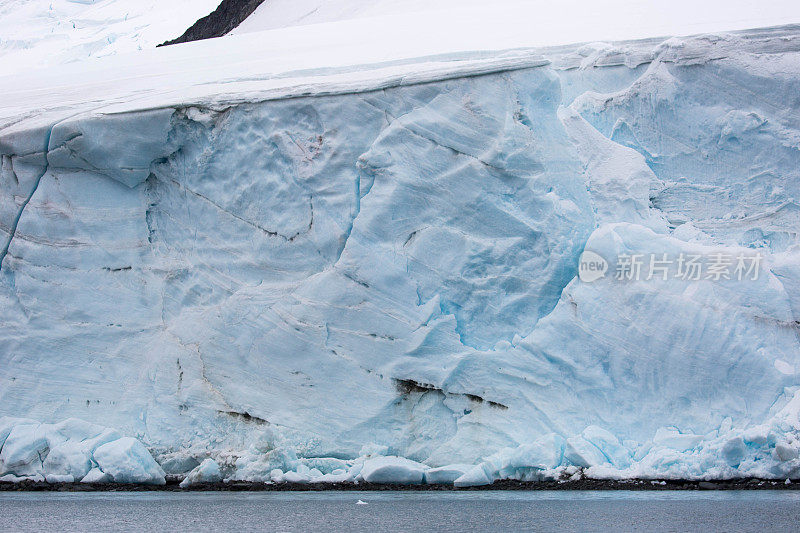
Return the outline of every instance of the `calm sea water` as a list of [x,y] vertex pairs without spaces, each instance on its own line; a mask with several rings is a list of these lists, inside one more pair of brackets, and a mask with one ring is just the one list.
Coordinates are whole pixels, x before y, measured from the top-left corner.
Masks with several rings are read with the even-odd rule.
[[[800,526],[800,491],[725,491],[713,492],[661,491],[657,492],[621,491],[483,491],[479,492],[281,492],[242,493],[228,492],[189,493],[152,492],[114,493],[0,493],[0,528],[4,531],[121,531],[142,530],[150,532],[166,530],[215,531],[375,531],[381,533],[393,531],[633,531],[797,531]],[[359,498],[368,504],[357,505]]]

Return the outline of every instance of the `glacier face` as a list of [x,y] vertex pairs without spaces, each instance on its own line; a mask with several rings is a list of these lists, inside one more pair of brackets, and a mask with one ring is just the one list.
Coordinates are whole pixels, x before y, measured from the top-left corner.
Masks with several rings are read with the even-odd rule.
[[[54,421],[77,416],[142,439],[169,473],[188,472],[210,455],[240,479],[270,479],[273,470],[347,477],[357,456],[398,455],[387,467],[416,479],[418,467],[397,465],[406,459],[463,473],[462,485],[568,467],[590,468],[593,476],[729,477],[738,475],[789,476],[797,470],[800,277],[798,190],[800,186],[800,50],[796,29],[629,45],[596,45],[548,51],[548,65],[354,93],[213,106],[182,106],[125,113],[81,113],[49,125],[1,130],[0,228],[5,244],[0,271],[0,414]],[[579,255],[588,249],[609,260],[625,254],[763,255],[759,279],[618,280],[611,274],[590,284],[577,278]]]

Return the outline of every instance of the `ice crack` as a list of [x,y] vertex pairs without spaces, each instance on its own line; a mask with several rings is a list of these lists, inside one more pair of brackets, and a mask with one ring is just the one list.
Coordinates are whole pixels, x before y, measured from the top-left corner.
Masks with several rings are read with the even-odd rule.
[[30,192],[23,201],[19,208],[15,217],[9,229],[9,235],[3,248],[0,252],[0,270],[1,272],[3,262],[8,252],[11,243],[16,233],[19,222],[26,207],[37,190],[41,180],[47,172],[49,168],[49,163],[47,158],[49,150],[50,139],[55,123],[48,130],[45,136],[44,147],[45,163],[43,169],[39,175],[35,178],[33,186]]
[[191,194],[196,197],[210,204],[219,211],[264,233],[272,237],[278,237],[288,242],[292,242],[300,236],[308,233],[312,230],[314,222],[314,217],[313,196],[309,196],[310,218],[308,226],[303,230],[287,236],[276,231],[265,228],[230,211],[221,206],[206,196],[187,187],[172,178],[171,182],[180,189]]

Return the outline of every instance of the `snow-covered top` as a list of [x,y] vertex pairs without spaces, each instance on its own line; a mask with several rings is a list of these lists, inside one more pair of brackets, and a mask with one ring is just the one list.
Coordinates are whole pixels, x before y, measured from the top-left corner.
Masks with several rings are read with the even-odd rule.
[[[671,3],[669,8],[655,2],[644,4],[627,0],[614,0],[598,5],[577,0],[543,8],[541,2],[502,2],[483,7],[471,0],[459,8],[451,0],[435,3],[436,9],[421,12],[421,2],[379,2],[370,8],[362,1],[320,3],[319,13],[332,13],[328,22],[258,31],[258,21],[270,18],[269,9],[288,9],[286,2],[268,2],[243,25],[240,34],[172,46],[125,53],[123,43],[158,42],[171,36],[213,7],[211,2],[178,2],[146,10],[148,4],[109,0],[90,5],[74,4],[95,18],[81,18],[88,39],[114,32],[119,23],[130,32],[106,51],[120,54],[36,69],[37,62],[31,58],[32,70],[14,71],[21,54],[5,53],[0,81],[0,128],[6,134],[47,125],[87,111],[109,113],[191,104],[216,105],[301,95],[346,92],[545,64],[540,48],[579,42],[605,41],[748,27],[800,20],[800,6],[781,1],[759,9],[757,17],[745,1],[733,1],[725,11],[716,0],[698,6],[687,16],[688,2]],[[2,4],[3,13],[13,13],[22,36],[33,42],[37,26],[19,21],[23,11],[48,4],[32,0],[12,0]],[[125,26],[124,8],[129,5],[140,15],[141,26],[133,22]],[[80,39],[67,36],[65,50],[77,50]],[[192,3],[179,18],[168,16],[173,8]],[[32,47],[30,54],[43,54],[49,45],[45,42]],[[287,15],[274,23],[290,24],[297,21]],[[679,4],[687,7],[681,14],[668,15]],[[12,22],[1,16],[4,36]],[[86,20],[94,20],[96,34],[92,34]],[[177,29],[167,36],[166,27]],[[63,0],[52,5],[72,4]]]
[[[746,0],[671,0],[605,0],[597,3],[585,0],[546,1],[540,0],[426,0],[267,0],[231,34],[247,34],[306,25],[304,30],[254,40],[264,46],[239,46],[227,41],[203,52],[215,55],[220,52],[245,60],[258,60],[278,38],[287,40],[278,50],[295,49],[301,54],[312,50],[325,59],[334,55],[350,65],[374,60],[375,55],[410,57],[469,50],[496,50],[524,46],[546,46],[579,42],[635,39],[660,36],[684,35],[800,23],[800,3],[784,0],[759,3]],[[151,49],[160,43],[178,36],[198,19],[214,10],[220,0],[172,0],[166,3],[153,0],[0,0],[0,59],[3,75],[88,59]],[[354,59],[353,54],[366,53],[371,58]]]
[[503,32],[506,25],[526,27],[541,45],[560,44],[598,39],[618,40],[669,35],[681,35],[762,27],[800,22],[800,4],[790,0],[771,0],[767,2],[754,2],[750,0],[612,0],[591,1],[579,0],[429,0],[270,0],[265,2],[232,33],[239,34],[300,25],[306,25],[365,18],[392,18],[414,38],[430,28],[444,36],[453,37],[464,19],[471,19],[484,28],[479,34]]
[[151,48],[164,41],[179,36],[197,20],[215,9],[220,0],[0,0],[0,62],[4,74],[86,59]]

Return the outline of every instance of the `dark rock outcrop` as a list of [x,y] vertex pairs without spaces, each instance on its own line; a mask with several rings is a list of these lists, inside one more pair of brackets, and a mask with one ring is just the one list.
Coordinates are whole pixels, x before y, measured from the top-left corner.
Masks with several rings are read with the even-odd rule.
[[157,46],[163,46],[223,36],[241,24],[264,0],[222,0],[219,6],[210,14],[198,20],[179,37],[163,43]]

